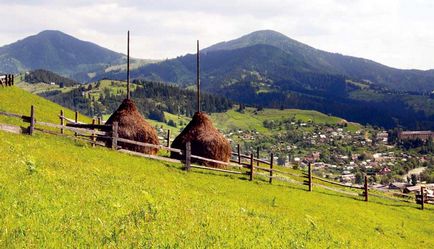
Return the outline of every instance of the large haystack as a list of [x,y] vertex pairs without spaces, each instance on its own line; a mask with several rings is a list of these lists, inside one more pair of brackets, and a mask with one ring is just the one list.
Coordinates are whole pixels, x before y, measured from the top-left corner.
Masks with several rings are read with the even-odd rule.
[[[231,146],[227,139],[215,128],[210,120],[205,113],[200,112],[196,112],[191,121],[180,134],[175,139],[172,144],[173,148],[184,150],[187,141],[190,141],[191,145],[191,154],[216,160],[227,162],[229,162],[231,155]],[[192,162],[200,162],[205,165],[222,168],[225,166],[214,163],[205,162],[192,159]],[[171,153],[171,158],[182,159],[184,158],[177,153]]]
[[[113,124],[116,120],[118,123],[118,137],[141,142],[148,143],[158,145],[159,143],[158,137],[156,132],[154,128],[144,120],[143,116],[139,112],[134,102],[130,99],[125,99],[119,107],[111,116],[107,121],[106,124]],[[119,142],[118,141],[118,145],[125,149],[154,155],[158,152],[158,149],[140,146]],[[112,146],[109,143],[108,146]]]

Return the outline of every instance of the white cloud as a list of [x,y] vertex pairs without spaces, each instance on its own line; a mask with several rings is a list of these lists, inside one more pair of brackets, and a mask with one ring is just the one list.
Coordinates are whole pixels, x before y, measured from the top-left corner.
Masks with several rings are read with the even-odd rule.
[[132,33],[131,52],[133,56],[143,58],[167,58],[194,52],[196,39],[200,39],[203,47],[225,40],[229,40],[259,29],[271,29],[284,33],[292,38],[324,50],[371,59],[387,65],[403,68],[416,68],[425,69],[434,68],[434,34],[431,30],[434,23],[434,2],[427,0],[406,1],[402,0],[355,0],[351,1],[341,0],[230,0],[175,1],[171,0],[150,0],[146,1],[132,0],[119,1],[113,0],[95,0],[91,2],[82,0],[74,1],[62,0],[58,1],[40,0],[29,1],[17,0],[13,2],[0,0],[0,8],[2,12],[2,21],[0,25],[0,44],[6,44],[47,29],[58,29],[84,40],[92,41],[102,46],[121,52],[125,52],[125,33],[129,28]]

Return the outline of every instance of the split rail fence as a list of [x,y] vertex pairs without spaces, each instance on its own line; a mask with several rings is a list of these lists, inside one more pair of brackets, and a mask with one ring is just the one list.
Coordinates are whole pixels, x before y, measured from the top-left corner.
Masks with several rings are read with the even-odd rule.
[[13,86],[14,84],[14,75],[12,74],[8,74],[4,75],[0,75],[0,86],[3,87]]
[[[425,204],[434,204],[434,199],[427,195],[427,191],[422,187],[420,193],[415,195],[394,193],[398,198],[372,192],[369,187],[367,176],[365,177],[363,186],[346,185],[338,182],[312,175],[312,164],[308,163],[307,171],[301,174],[297,174],[274,168],[274,156],[271,152],[269,160],[259,159],[259,149],[256,150],[256,158],[253,153],[247,154],[242,154],[239,144],[233,153],[230,162],[225,162],[199,156],[192,154],[191,144],[187,143],[185,149],[170,148],[170,130],[168,130],[166,137],[159,137],[165,145],[158,145],[135,141],[119,137],[118,134],[118,123],[114,121],[113,125],[108,125],[102,124],[101,118],[97,120],[93,119],[92,124],[83,123],[78,121],[78,114],[76,111],[74,120],[67,118],[62,109],[59,116],[60,124],[55,124],[46,122],[38,121],[35,116],[35,110],[32,105],[30,111],[30,116],[28,116],[0,111],[0,115],[21,119],[24,123],[29,123],[28,127],[23,127],[5,124],[0,124],[0,130],[16,133],[22,133],[32,135],[34,130],[55,135],[64,136],[91,143],[93,147],[96,146],[106,146],[111,143],[111,149],[133,155],[170,162],[180,163],[184,165],[184,170],[188,171],[193,168],[204,170],[208,170],[240,175],[245,175],[250,182],[256,179],[266,179],[271,185],[274,180],[296,184],[307,185],[307,191],[313,191],[314,186],[318,186],[322,188],[343,194],[354,196],[363,196],[364,201],[368,201],[370,196],[397,201],[414,202],[421,205],[422,210]],[[147,154],[126,150],[119,146],[119,142],[149,148],[153,148],[179,154],[182,160],[179,160],[161,156]],[[205,163],[222,164],[223,168],[208,167]],[[347,189],[352,189],[356,191],[347,191]],[[49,129],[45,128],[40,127],[49,127]]]

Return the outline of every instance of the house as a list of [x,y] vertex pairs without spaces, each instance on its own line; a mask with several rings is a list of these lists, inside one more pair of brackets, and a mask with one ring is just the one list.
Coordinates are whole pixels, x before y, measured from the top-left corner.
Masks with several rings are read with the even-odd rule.
[[403,131],[398,133],[398,138],[401,140],[414,140],[419,139],[423,141],[425,141],[429,139],[430,138],[434,138],[434,132],[430,131]]
[[389,185],[389,189],[394,189],[402,191],[406,188],[408,184],[407,183],[397,182],[393,182],[395,183],[390,183]]
[[379,172],[380,175],[384,175],[390,173],[391,171],[391,169],[387,167],[383,167],[385,168],[382,168]]

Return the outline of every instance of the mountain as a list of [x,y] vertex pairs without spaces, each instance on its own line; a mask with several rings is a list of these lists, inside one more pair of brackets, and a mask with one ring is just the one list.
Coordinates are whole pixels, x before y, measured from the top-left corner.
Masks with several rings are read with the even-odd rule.
[[[244,73],[258,73],[273,81],[284,79],[291,79],[291,72],[336,75],[342,75],[351,80],[368,82],[378,86],[394,90],[421,92],[434,90],[434,75],[433,70],[428,71],[416,70],[402,70],[389,67],[370,60],[322,51],[296,41],[276,31],[266,30],[254,32],[234,40],[226,42],[222,42],[202,50],[202,72],[204,84],[219,84],[232,83],[240,80]],[[190,83],[194,81],[195,59],[194,55],[186,55],[171,60],[167,60],[158,64],[144,66],[132,73],[136,77],[180,83]]]
[[85,75],[90,72],[96,71],[108,66],[123,63],[125,60],[125,56],[92,43],[80,40],[59,31],[47,30],[5,46],[0,47],[0,71],[12,73],[37,69],[44,69],[52,71],[62,75],[76,78],[86,79]]
[[[255,106],[279,108],[293,108],[312,109],[342,117],[352,121],[390,127],[400,126],[417,129],[434,129],[434,106],[433,99],[426,95],[434,89],[434,70],[425,71],[417,70],[401,70],[382,65],[373,61],[319,50],[294,40],[274,31],[266,30],[252,33],[231,41],[223,42],[201,50],[201,80],[204,91],[220,94],[239,102]],[[176,83],[187,87],[195,83],[195,54],[187,55],[143,66],[131,71],[131,78]],[[122,70],[114,71],[97,76],[101,78],[123,79],[126,75]]]

